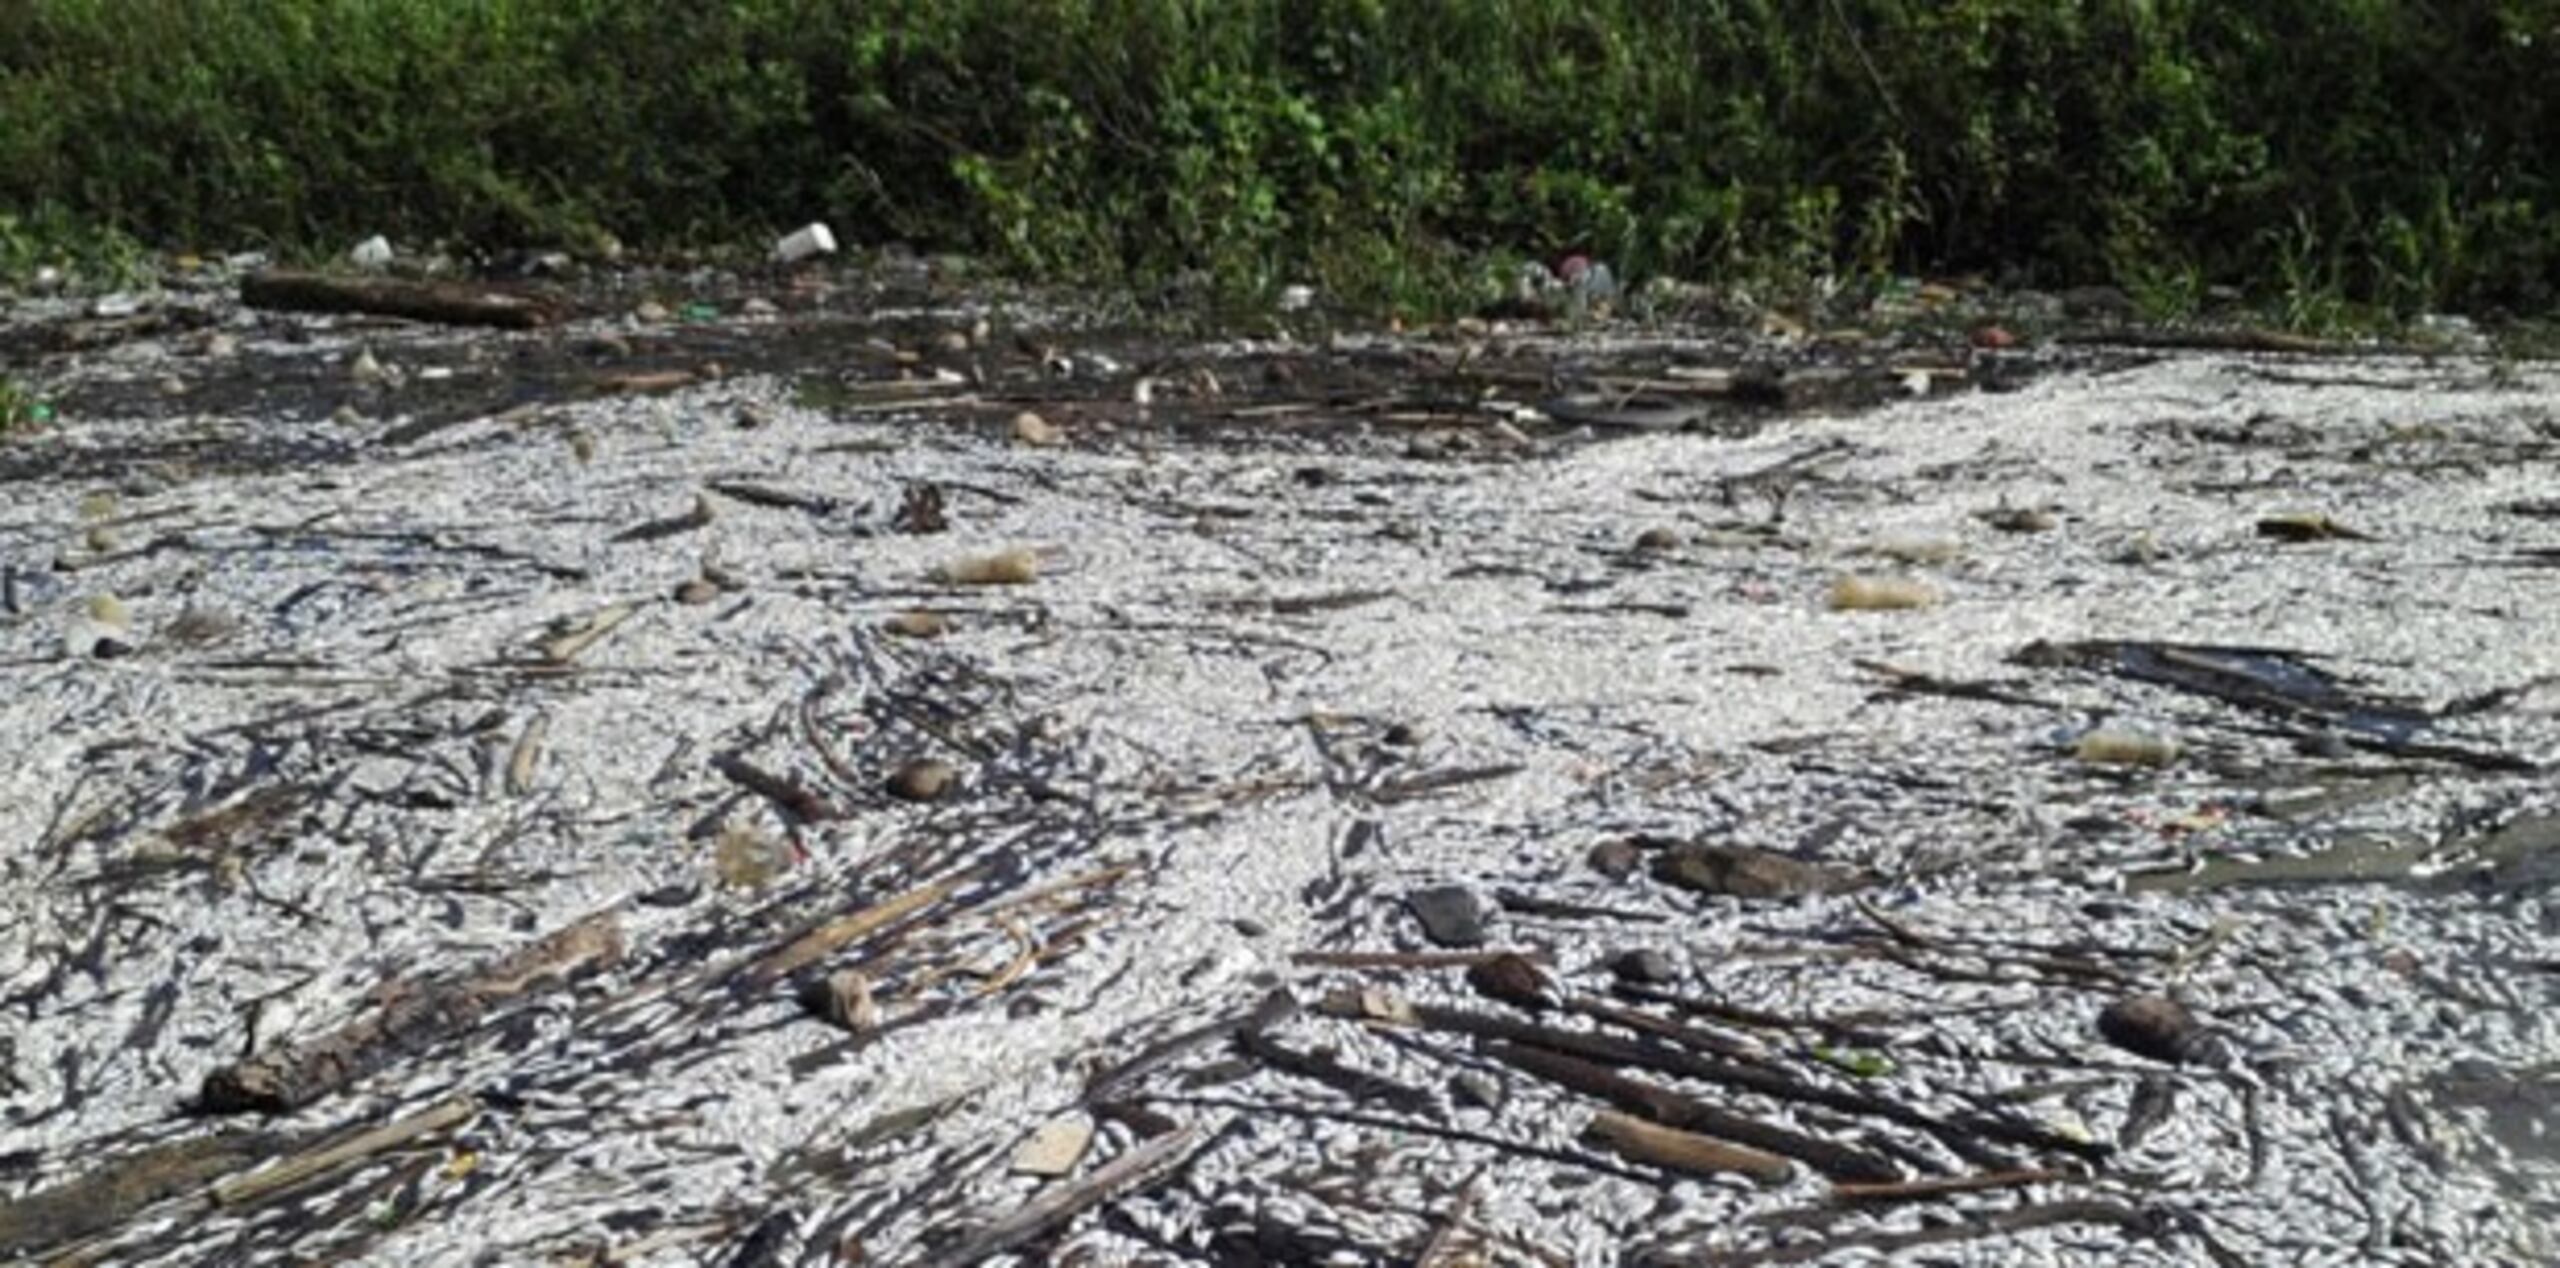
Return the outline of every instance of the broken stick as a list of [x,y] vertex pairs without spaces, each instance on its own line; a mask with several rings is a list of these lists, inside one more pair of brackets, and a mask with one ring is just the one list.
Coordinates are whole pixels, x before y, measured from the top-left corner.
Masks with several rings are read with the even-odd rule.
[[620,957],[624,943],[614,915],[605,913],[575,923],[468,976],[420,987],[397,985],[379,1012],[317,1037],[215,1070],[205,1080],[196,1106],[203,1112],[284,1111],[298,1108],[353,1083],[402,1056],[475,1028],[501,1005],[540,986],[559,982],[583,969],[610,963]]
[[357,278],[268,269],[242,279],[241,301],[249,307],[284,311],[370,314],[443,324],[529,329],[551,324],[562,315],[560,302],[549,297],[484,286],[387,278]]

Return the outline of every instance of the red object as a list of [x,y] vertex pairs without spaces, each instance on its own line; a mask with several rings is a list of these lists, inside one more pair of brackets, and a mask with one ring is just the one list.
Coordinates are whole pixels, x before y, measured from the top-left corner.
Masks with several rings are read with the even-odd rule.
[[1976,348],[1991,349],[2002,349],[2014,346],[2017,342],[2017,336],[1997,325],[1984,325],[1971,331],[1971,342]]

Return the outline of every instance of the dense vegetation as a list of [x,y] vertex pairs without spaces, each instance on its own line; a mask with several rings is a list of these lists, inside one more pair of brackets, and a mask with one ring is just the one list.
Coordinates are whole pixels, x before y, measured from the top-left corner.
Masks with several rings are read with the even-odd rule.
[[703,244],[746,241],[819,217],[850,238],[979,252],[1037,276],[1207,277],[1234,294],[1302,280],[1372,303],[1443,297],[1498,255],[1585,247],[1631,274],[1714,278],[1978,270],[2048,285],[2112,279],[2169,306],[2214,282],[2391,307],[2548,310],[2560,288],[2560,0],[1158,0],[11,0],[0,11],[0,271],[120,243],[202,248],[340,246],[377,231],[406,242]]

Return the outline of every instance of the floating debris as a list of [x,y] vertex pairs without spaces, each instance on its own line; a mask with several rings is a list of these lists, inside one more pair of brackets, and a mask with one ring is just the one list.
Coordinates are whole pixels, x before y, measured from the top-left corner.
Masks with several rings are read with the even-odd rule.
[[2257,521],[2256,529],[2259,536],[2285,542],[2302,542],[2343,540],[2366,541],[2375,540],[2371,535],[2346,527],[2323,513],[2292,513],[2264,517]]
[[1406,903],[1422,926],[1425,936],[1436,945],[1459,948],[1482,946],[1488,938],[1486,905],[1472,889],[1454,885],[1431,887],[1415,891],[1407,896]]
[[1671,847],[1656,856],[1651,874],[1664,883],[1704,893],[1756,899],[1797,897],[1852,891],[1868,883],[1865,878],[1844,869],[1811,863],[1753,847],[1694,844]]
[[931,758],[920,758],[903,762],[891,773],[886,782],[887,791],[894,797],[908,802],[929,802],[941,800],[952,792],[958,782],[958,770],[948,762]]
[[1018,1174],[1054,1178],[1070,1174],[1092,1146],[1095,1133],[1094,1122],[1088,1117],[1078,1114],[1053,1119],[1044,1124],[1017,1148],[1011,1158],[1011,1169]]
[[1835,610],[1898,610],[1922,608],[1936,605],[1942,597],[1934,587],[1915,579],[1889,576],[1842,575],[1832,582],[1827,595],[1828,605]]
[[2174,764],[2180,756],[2180,747],[2175,740],[2141,732],[2099,727],[2083,733],[2073,742],[2073,754],[2078,761],[2089,764],[2155,767],[2164,767]]
[[1037,580],[1039,573],[1039,556],[1031,550],[1018,548],[989,555],[968,557],[944,563],[936,571],[934,576],[945,583],[959,585],[1008,585],[1027,584]]
[[949,631],[950,623],[942,613],[925,610],[911,610],[894,614],[882,621],[882,628],[888,632],[905,638],[924,639],[939,638]]

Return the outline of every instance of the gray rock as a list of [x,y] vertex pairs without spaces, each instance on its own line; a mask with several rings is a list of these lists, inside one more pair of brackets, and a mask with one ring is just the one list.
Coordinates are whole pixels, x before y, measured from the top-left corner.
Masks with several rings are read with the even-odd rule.
[[1438,945],[1459,948],[1481,946],[1487,939],[1487,909],[1481,899],[1472,891],[1462,886],[1439,886],[1416,891],[1407,896],[1406,902],[1422,925],[1425,936]]
[[1680,976],[1677,964],[1668,954],[1654,948],[1638,948],[1625,951],[1612,958],[1610,965],[1612,972],[1622,979],[1634,983],[1657,985],[1673,982]]
[[1594,845],[1587,856],[1588,865],[1612,881],[1624,881],[1635,873],[1641,862],[1641,851],[1633,843],[1622,840],[1613,840]]

